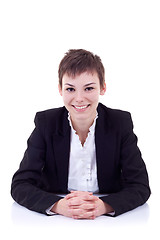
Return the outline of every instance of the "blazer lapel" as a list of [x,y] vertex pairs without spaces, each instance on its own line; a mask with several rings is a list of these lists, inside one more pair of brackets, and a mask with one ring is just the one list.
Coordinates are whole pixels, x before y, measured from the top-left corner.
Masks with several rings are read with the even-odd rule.
[[106,185],[108,189],[109,192],[111,181],[109,180],[113,178],[112,177],[111,174],[114,173],[110,170],[115,168],[112,166],[114,165],[115,141],[115,137],[111,129],[111,124],[107,115],[106,111],[104,111],[99,106],[98,111],[98,118],[96,123],[95,136],[96,153],[97,165],[97,175],[99,187],[99,189],[101,193],[106,191]]
[[64,119],[59,119],[57,130],[55,134],[53,136],[53,146],[56,164],[57,169],[57,173],[60,190],[60,192],[68,193],[66,192],[68,192],[67,187],[68,189],[68,176],[69,162],[70,144],[70,128],[67,116],[67,110],[64,115],[61,117]]

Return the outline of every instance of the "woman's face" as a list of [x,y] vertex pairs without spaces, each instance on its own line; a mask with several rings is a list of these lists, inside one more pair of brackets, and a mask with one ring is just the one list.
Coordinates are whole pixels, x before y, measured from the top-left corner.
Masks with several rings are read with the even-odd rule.
[[100,83],[97,73],[91,73],[85,72],[83,73],[74,77],[66,75],[65,73],[62,80],[62,89],[59,85],[59,91],[61,95],[63,98],[64,104],[67,110],[69,111],[72,121],[82,121],[91,119],[92,120],[95,118],[96,114],[96,110],[98,105],[99,99],[99,95],[103,95],[104,94],[106,90],[106,86],[102,89],[101,90]]

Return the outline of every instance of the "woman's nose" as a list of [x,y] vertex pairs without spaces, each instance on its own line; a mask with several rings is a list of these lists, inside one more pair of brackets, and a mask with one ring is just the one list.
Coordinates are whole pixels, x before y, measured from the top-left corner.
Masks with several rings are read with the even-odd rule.
[[76,102],[83,102],[84,97],[82,92],[81,91],[77,91],[76,94],[75,98]]

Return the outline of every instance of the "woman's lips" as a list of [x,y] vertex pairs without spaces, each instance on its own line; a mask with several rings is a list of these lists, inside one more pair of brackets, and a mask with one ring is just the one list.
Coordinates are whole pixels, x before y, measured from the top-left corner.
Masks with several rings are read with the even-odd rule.
[[78,110],[83,110],[87,108],[90,104],[86,105],[79,106],[73,105],[74,108]]

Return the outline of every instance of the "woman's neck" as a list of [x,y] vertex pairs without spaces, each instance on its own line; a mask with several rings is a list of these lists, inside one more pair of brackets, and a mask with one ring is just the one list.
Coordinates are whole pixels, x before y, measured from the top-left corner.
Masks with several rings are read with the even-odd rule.
[[95,117],[91,119],[78,120],[72,119],[72,116],[71,119],[72,125],[74,129],[77,133],[80,132],[88,132],[90,127],[91,127],[94,121]]
[[73,128],[76,132],[77,136],[78,135],[82,145],[83,146],[85,142],[89,132],[89,129],[92,125],[94,121],[94,119],[91,120],[90,118],[90,121],[72,121],[72,118],[71,120]]

